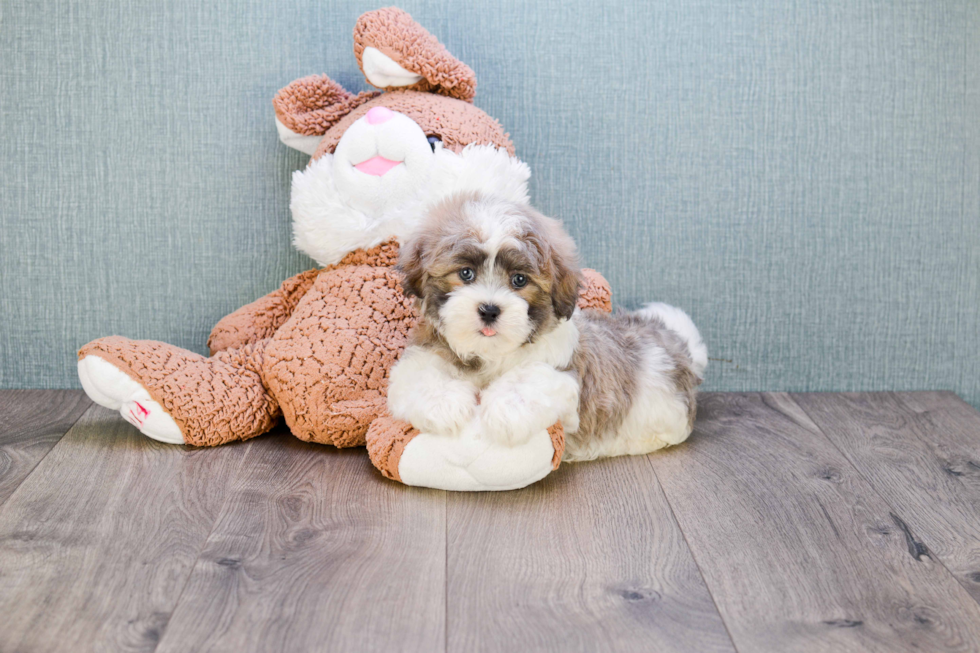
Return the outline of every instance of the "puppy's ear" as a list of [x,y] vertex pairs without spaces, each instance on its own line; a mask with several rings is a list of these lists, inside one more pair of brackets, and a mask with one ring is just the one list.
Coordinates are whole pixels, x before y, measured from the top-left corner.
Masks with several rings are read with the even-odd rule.
[[573,314],[577,304],[581,286],[581,274],[574,253],[570,259],[556,252],[553,256],[553,282],[551,291],[553,306],[556,316],[570,320]]
[[524,206],[519,209],[524,213],[532,226],[527,238],[537,248],[542,270],[551,276],[551,295],[554,312],[560,318],[570,319],[576,307],[582,282],[582,278],[578,263],[575,243],[562,227],[560,221],[545,216],[529,207]]
[[424,235],[414,238],[401,248],[397,268],[403,275],[402,285],[404,294],[408,296],[415,296],[421,298],[427,277],[423,262],[426,245]]

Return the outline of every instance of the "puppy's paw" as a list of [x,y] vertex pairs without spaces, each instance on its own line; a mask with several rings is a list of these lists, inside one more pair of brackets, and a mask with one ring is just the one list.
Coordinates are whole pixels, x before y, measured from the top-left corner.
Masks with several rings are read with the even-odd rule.
[[446,364],[436,355],[422,347],[409,347],[391,371],[389,382],[387,401],[390,414],[396,419],[407,422],[423,432],[444,435],[456,435],[474,415],[477,403],[477,389],[472,383],[453,377],[451,371],[446,369]]
[[500,445],[508,447],[515,447],[526,443],[536,431],[528,426],[517,421],[491,404],[487,406],[481,405],[480,416],[480,437]]
[[546,429],[559,420],[572,422],[573,431],[577,429],[578,384],[573,377],[542,364],[537,364],[507,373],[486,389],[482,395],[480,408],[481,430],[483,436],[503,445],[516,446],[524,443],[535,434]]
[[477,407],[476,389],[466,383],[452,383],[447,385],[437,400],[414,406],[410,412],[408,421],[422,432],[444,435],[455,435],[472,419]]
[[533,400],[520,391],[521,387],[495,384],[482,393],[479,411],[481,436],[504,446],[518,446],[527,442],[532,435],[547,428],[558,420],[558,412],[547,405]]
[[566,435],[577,433],[580,426],[580,420],[577,405],[574,410],[566,410],[562,417],[560,419],[562,424],[563,430]]

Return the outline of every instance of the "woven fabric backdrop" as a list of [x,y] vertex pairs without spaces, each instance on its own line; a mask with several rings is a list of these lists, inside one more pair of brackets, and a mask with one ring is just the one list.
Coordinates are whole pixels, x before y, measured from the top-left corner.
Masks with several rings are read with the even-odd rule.
[[[587,264],[604,272],[621,307],[658,299],[684,307],[700,327],[712,355],[705,390],[951,389],[980,406],[980,4],[974,0],[670,0],[618,4],[581,0],[451,3],[404,0],[401,5],[478,73],[477,104],[502,122],[533,171],[532,198],[543,211],[564,218]],[[355,92],[367,88],[353,58],[351,31],[358,14],[379,5],[320,0],[216,2],[212,0],[2,0],[0,15],[0,387],[77,387],[74,350],[91,338],[112,334],[163,340],[203,353],[209,329],[219,318],[312,264],[290,246],[289,176],[308,160],[277,142],[270,99],[281,86],[308,73],[327,73]]]

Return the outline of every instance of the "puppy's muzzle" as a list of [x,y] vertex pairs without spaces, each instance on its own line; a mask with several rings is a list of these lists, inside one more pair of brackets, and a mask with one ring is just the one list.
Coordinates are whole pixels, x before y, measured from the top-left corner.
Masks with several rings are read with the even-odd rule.
[[483,323],[489,326],[493,324],[499,316],[502,310],[495,304],[481,304],[478,308],[478,313]]

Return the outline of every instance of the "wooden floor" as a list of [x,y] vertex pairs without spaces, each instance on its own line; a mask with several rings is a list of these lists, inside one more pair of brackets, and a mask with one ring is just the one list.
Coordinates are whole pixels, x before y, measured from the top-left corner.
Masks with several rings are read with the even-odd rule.
[[281,433],[215,449],[195,449],[152,443],[114,413],[91,404],[79,391],[4,391],[0,393],[0,651],[654,651],[925,651],[980,651],[980,415],[951,393],[813,394],[704,394],[696,430],[687,444],[653,455],[566,466],[532,488],[510,493],[460,494],[409,488],[384,480],[368,463],[366,452],[309,445]]

